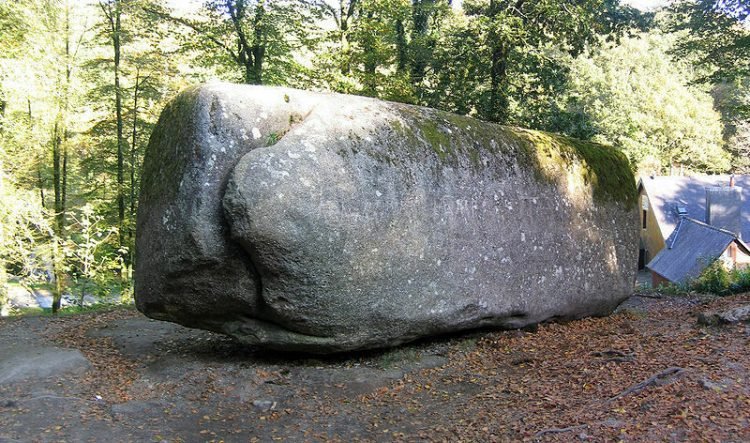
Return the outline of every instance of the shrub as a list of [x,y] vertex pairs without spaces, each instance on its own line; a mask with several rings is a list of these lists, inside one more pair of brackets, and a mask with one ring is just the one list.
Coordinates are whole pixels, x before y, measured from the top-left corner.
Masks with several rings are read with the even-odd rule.
[[692,289],[699,292],[707,293],[711,293],[719,295],[728,295],[731,282],[729,270],[727,270],[722,261],[717,259],[711,262],[702,272],[699,277],[694,280],[691,285]]
[[730,288],[733,293],[737,293],[750,291],[750,267],[743,269],[736,269],[730,272],[730,277],[731,283]]
[[698,292],[707,293],[711,293],[719,295],[726,295],[748,291],[750,290],[750,268],[727,270],[722,261],[717,259],[704,269],[700,276],[691,282],[691,289]]

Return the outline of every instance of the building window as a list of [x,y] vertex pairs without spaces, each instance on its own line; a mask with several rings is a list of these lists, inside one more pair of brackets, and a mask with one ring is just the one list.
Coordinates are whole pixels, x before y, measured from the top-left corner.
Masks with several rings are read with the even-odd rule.
[[645,229],[647,228],[647,210],[644,209],[642,212],[642,228]]

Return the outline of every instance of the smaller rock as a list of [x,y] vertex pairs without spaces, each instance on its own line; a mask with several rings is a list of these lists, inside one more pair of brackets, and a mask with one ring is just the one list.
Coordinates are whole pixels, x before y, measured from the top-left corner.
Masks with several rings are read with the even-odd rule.
[[277,405],[277,402],[269,400],[255,400],[251,403],[255,408],[263,412],[265,412],[271,410],[275,410]]
[[730,378],[722,378],[721,380],[715,381],[711,380],[707,378],[703,378],[698,382],[704,389],[708,390],[712,390],[718,392],[722,392],[726,391],[730,389],[734,386],[735,382]]
[[723,391],[724,387],[718,383],[712,381],[707,379],[701,379],[699,382],[702,387],[707,390],[711,390],[716,391],[718,392]]
[[720,312],[715,312],[711,311],[698,314],[698,323],[700,324],[712,326],[724,324],[732,324],[742,322],[750,321],[750,304],[744,305]]

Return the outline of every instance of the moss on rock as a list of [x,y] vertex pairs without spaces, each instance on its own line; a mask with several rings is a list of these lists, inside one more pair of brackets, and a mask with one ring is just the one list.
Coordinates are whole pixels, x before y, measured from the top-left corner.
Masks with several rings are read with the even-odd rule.
[[535,166],[541,177],[553,179],[562,171],[576,175],[583,183],[592,187],[594,198],[600,201],[622,202],[630,209],[637,201],[636,181],[626,156],[612,147],[545,132],[513,128],[504,128],[513,135],[535,160]]
[[396,120],[389,122],[397,134],[403,138],[402,146],[411,151],[417,146],[425,144],[434,152],[439,165],[467,166],[477,170],[484,168],[482,151],[495,156],[511,156],[520,165],[532,168],[537,180],[549,182],[558,182],[564,174],[569,179],[591,187],[596,201],[622,202],[630,209],[637,201],[636,181],[626,156],[612,147],[545,132],[503,126],[445,112],[409,107],[399,107],[398,111],[404,118],[404,122]]

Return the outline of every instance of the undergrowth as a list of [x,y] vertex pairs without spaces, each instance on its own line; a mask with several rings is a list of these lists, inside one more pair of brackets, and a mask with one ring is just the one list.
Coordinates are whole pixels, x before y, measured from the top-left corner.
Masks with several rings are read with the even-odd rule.
[[726,296],[739,293],[750,292],[750,267],[738,269],[727,269],[721,260],[716,259],[707,266],[697,278],[691,280],[687,283],[682,284],[672,283],[664,285],[658,286],[658,292],[665,294],[678,295],[683,295],[691,293],[711,294],[721,296]]
[[33,307],[15,307],[11,308],[10,317],[31,316],[62,316],[73,315],[92,312],[107,312],[113,309],[125,307],[134,305],[126,303],[95,303],[97,304],[87,305],[81,307],[77,305],[62,306],[57,314],[53,314],[51,308]]

